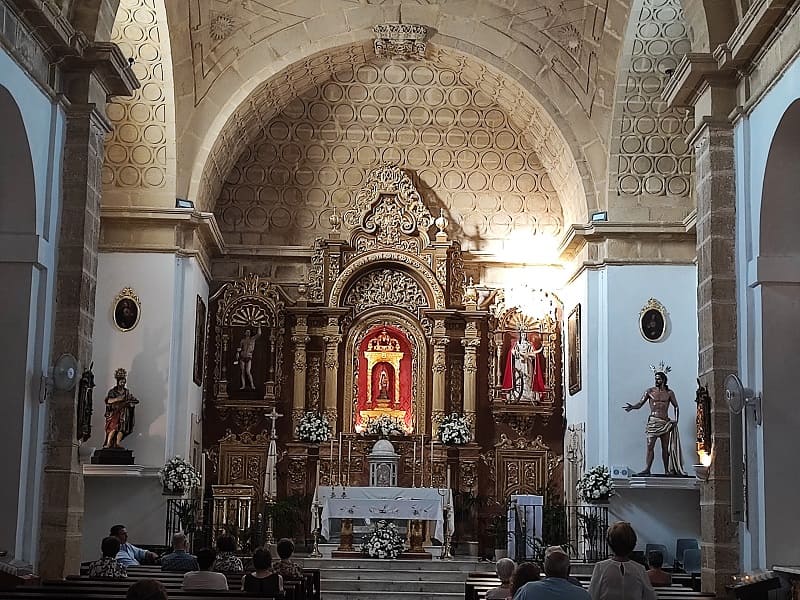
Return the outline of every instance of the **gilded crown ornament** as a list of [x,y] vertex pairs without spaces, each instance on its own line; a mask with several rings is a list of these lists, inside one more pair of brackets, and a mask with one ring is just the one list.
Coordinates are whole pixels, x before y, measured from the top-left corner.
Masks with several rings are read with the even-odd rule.
[[127,371],[123,368],[119,368],[115,371],[114,375],[115,379],[127,379]]
[[653,373],[664,373],[666,374],[671,372],[671,366],[666,364],[663,360],[657,365],[650,365],[650,368]]

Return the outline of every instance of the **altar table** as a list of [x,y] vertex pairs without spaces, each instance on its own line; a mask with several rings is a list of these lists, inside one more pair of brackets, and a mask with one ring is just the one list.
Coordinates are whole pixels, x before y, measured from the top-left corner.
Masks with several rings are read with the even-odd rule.
[[[439,541],[444,541],[444,509],[447,508],[448,531],[452,533],[454,529],[453,502],[451,490],[444,488],[359,487],[358,487],[320,486],[315,494],[313,506],[318,502],[322,509],[321,535],[328,540],[330,530],[329,519],[349,519],[360,518],[370,520],[390,519],[432,521],[436,523],[433,538]],[[316,515],[312,513],[312,523],[317,526]]]

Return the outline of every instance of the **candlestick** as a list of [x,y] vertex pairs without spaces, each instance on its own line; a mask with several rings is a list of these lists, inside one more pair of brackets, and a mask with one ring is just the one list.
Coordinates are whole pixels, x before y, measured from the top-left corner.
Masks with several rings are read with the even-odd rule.
[[343,443],[342,436],[342,432],[339,433],[338,458],[338,474],[337,481],[338,485],[342,485],[342,447]]
[[433,469],[434,465],[434,439],[433,434],[431,438],[430,459],[430,487],[434,487]]
[[328,482],[331,487],[334,485],[333,478],[333,468],[334,462],[333,464],[334,454],[334,440],[332,436],[331,438],[330,459],[329,478],[329,482]]
[[412,471],[412,487],[415,487],[415,481],[416,483],[415,476],[416,461],[417,449],[417,443],[415,439],[413,446],[413,450]]
[[316,467],[316,476],[315,493],[315,497],[317,495],[320,483],[320,462],[321,461],[317,460]]
[[424,455],[425,448],[424,437],[424,433],[421,436],[421,470],[420,487],[424,487],[424,472],[425,468]]
[[447,489],[449,490],[451,487],[451,467],[448,463],[447,468]]
[[350,472],[352,444],[352,440],[348,440],[348,451],[347,466],[347,470],[346,479],[348,488],[350,484]]

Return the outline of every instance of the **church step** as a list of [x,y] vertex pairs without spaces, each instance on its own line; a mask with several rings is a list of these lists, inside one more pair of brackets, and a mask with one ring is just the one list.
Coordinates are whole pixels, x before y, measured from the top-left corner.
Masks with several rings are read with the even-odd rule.
[[463,560],[442,561],[438,559],[426,560],[388,560],[360,558],[335,559],[327,558],[320,559],[304,558],[302,562],[305,568],[319,569],[323,571],[330,569],[359,569],[389,571],[446,571],[464,573],[464,574],[475,571],[494,571],[494,563]]
[[[381,592],[379,596],[381,600],[463,600],[465,595],[464,589],[459,592],[455,593],[419,592]],[[376,600],[376,593],[373,591],[355,591],[327,592],[323,590],[322,593],[323,600]]]
[[327,598],[329,593],[355,591],[371,592],[382,597],[384,593],[390,592],[445,593],[464,593],[465,587],[464,581],[433,581],[429,579],[423,580],[400,580],[394,579],[388,580],[384,577],[384,580],[367,580],[321,579],[321,588],[323,595]]
[[[404,581],[423,581],[458,582],[463,583],[466,577],[466,573],[459,571],[442,571],[418,570],[391,570],[391,577]],[[387,569],[353,569],[337,568],[321,570],[321,578],[331,580],[345,580],[349,581],[366,580],[387,581]]]

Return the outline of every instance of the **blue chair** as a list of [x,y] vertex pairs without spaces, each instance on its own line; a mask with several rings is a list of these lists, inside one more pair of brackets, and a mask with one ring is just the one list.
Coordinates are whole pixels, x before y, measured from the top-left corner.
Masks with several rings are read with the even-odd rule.
[[686,573],[693,576],[701,574],[701,553],[700,549],[688,548],[683,552],[683,568]]
[[693,538],[679,538],[676,543],[675,564],[676,568],[683,568],[684,556],[684,552],[689,549],[694,549],[699,550],[700,548],[698,540]]

